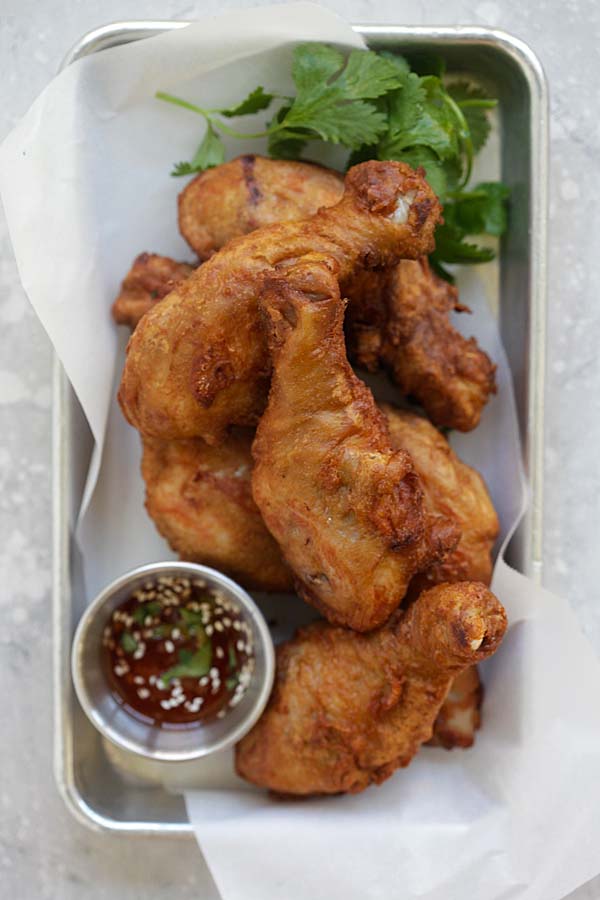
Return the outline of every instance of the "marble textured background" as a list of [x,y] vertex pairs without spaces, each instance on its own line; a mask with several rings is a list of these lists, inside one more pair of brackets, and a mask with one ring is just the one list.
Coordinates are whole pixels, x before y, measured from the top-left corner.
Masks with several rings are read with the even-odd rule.
[[[1,725],[3,761],[0,782],[0,894],[20,900],[134,898],[216,898],[201,856],[193,843],[117,838],[95,835],[74,822],[64,808],[53,784],[50,610],[51,552],[51,348],[22,291],[5,224],[0,210],[0,613],[3,623],[0,646],[4,706]],[[410,0],[330,0],[325,4],[353,21],[412,24],[477,24],[502,28],[526,40],[541,58],[551,86],[550,253],[546,418],[544,570],[547,587],[570,598],[588,635],[600,652],[600,605],[594,605],[600,582],[599,522],[600,500],[600,378],[599,235],[600,123],[597,86],[600,75],[600,6],[596,0],[479,0]],[[87,30],[110,21],[139,18],[199,18],[227,6],[253,6],[243,1],[191,3],[184,0],[0,0],[0,140],[55,73],[66,50]],[[600,878],[573,894],[577,900],[600,899]]]

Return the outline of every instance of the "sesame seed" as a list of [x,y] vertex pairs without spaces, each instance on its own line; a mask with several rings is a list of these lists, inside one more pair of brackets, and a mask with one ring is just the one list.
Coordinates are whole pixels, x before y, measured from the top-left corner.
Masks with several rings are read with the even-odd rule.
[[164,644],[165,650],[169,653],[173,653],[175,648],[173,643],[171,640],[167,640]]
[[137,675],[133,679],[135,684],[141,685],[145,683],[145,680],[143,676]]
[[233,622],[233,626],[234,630],[239,631],[241,628],[241,623],[237,620]]
[[181,635],[181,633],[179,629],[175,628],[172,631],[171,636],[173,640],[177,640]]
[[206,632],[207,636],[211,636],[212,635],[214,630],[213,626],[209,624],[209,625],[206,626]]
[[236,643],[236,647],[239,651],[243,651],[245,648],[245,646],[244,641],[240,640],[239,639]]
[[226,710],[222,709],[224,710],[220,710],[217,714],[217,718],[222,719],[226,714]]
[[219,646],[218,648],[217,646],[215,653],[216,653],[216,657],[220,659],[224,658],[224,653],[223,648]]
[[228,617],[224,617],[223,622],[224,626],[229,628],[232,624],[232,620]]
[[150,696],[150,692],[147,688],[143,687],[144,688],[140,688],[137,692],[139,698],[142,699],[146,699]]
[[161,707],[166,710],[167,709],[169,709],[171,705],[169,700],[161,700],[160,703]]
[[207,676],[204,676],[199,679],[199,682],[198,682],[200,686],[204,686],[208,685],[209,679]]
[[157,680],[156,675],[152,674],[151,676],[150,674],[148,681],[150,682],[148,683],[152,685],[156,684]]
[[220,621],[216,621],[214,624],[215,630],[219,632],[221,632],[225,629],[223,629],[223,625]]

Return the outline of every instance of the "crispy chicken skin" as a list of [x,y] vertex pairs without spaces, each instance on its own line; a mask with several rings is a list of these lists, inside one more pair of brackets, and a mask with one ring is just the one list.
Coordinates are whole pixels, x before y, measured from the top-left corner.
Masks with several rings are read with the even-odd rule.
[[346,358],[343,330],[344,305],[329,258],[306,258],[267,282],[262,302],[274,368],[268,405],[258,427],[253,447],[255,465],[252,476],[253,494],[265,522],[295,575],[298,593],[331,621],[363,632],[382,625],[402,600],[412,576],[454,548],[460,535],[453,521],[425,513],[420,482],[407,452],[392,448],[385,420],[366,385],[354,374]]
[[458,300],[456,288],[437,276],[431,269],[426,258],[416,260],[405,260],[388,272],[363,273],[350,286],[347,330],[350,356],[358,364],[372,371],[381,365],[387,368],[403,395],[414,397],[423,407],[432,421],[439,426],[468,432],[477,426],[483,409],[491,394],[495,393],[495,367],[473,338],[467,339],[454,328],[449,317],[452,311],[469,311]]
[[420,478],[424,496],[425,507],[431,514],[456,519],[461,531],[461,537],[457,547],[442,560],[437,562],[415,577],[415,585],[410,588],[418,593],[423,589],[437,583],[463,581],[478,581],[489,585],[492,573],[492,549],[499,532],[498,518],[481,474],[458,458],[443,435],[426,419],[409,411],[396,408],[387,403],[379,405],[386,416],[392,447],[409,453],[416,471]]
[[294,639],[278,647],[276,681],[268,706],[257,724],[236,747],[236,770],[244,779],[279,793],[295,795],[353,793],[385,780],[398,768],[408,765],[423,742],[431,738],[432,726],[452,681],[464,669],[494,653],[506,630],[506,615],[500,603],[485,586],[475,583],[437,586],[423,593],[407,611],[373,634],[361,635],[320,622],[300,630]]
[[432,249],[435,227],[440,217],[440,204],[421,174],[403,163],[370,161],[351,168],[346,176],[344,196],[335,207],[321,209],[308,220],[272,225],[231,241],[143,317],[130,340],[119,396],[125,417],[144,434],[166,438],[202,437],[210,443],[221,442],[229,425],[254,425],[265,407],[271,365],[256,305],[266,279],[312,253],[325,254],[336,268],[339,280],[346,281],[358,270],[394,265],[401,257],[417,258]]
[[338,173],[315,164],[282,160],[273,160],[254,155],[244,155],[200,174],[189,183],[179,196],[179,226],[182,235],[201,260],[206,260],[230,240],[271,224],[306,218],[315,214],[319,208],[332,206],[340,200],[343,193],[343,179]]
[[472,746],[475,740],[475,735],[481,724],[481,708],[483,701],[484,689],[476,666],[471,666],[459,674],[454,680],[435,721],[432,738],[427,744],[431,746],[439,746],[449,750],[456,748],[467,749]]
[[275,541],[268,531],[252,498],[250,477],[252,432],[240,429],[232,433],[225,444],[217,448],[211,447],[199,439],[169,442],[148,438],[143,440],[142,474],[146,485],[146,509],[161,534],[182,559],[213,566],[224,571],[247,587],[271,591],[292,591],[292,578]]
[[[479,473],[458,458],[443,435],[427,420],[410,412],[383,403],[381,407],[387,418],[393,447],[408,451],[419,475],[425,496],[425,506],[431,513],[454,516],[461,530],[461,537],[457,547],[442,560],[414,577],[408,591],[409,599],[417,597],[422,590],[442,582],[479,581],[489,586],[492,576],[492,550],[499,531],[498,517],[483,479]],[[448,748],[472,746],[480,723],[483,689],[477,670],[473,668],[465,671],[456,679],[436,719],[432,743]]]
[[[431,513],[455,517],[461,529],[461,538],[456,548],[442,560],[414,577],[409,588],[409,599],[418,596],[421,591],[438,583],[470,580],[490,584],[492,572],[492,549],[499,532],[499,522],[485,483],[477,471],[459,460],[442,434],[425,419],[413,413],[384,404],[380,407],[386,416],[393,447],[409,452],[423,488],[426,507]],[[453,685],[435,723],[433,743],[447,748],[472,746],[480,722],[480,709],[483,698],[483,690],[477,670],[472,668],[461,674]]]
[[135,260],[130,270],[123,281],[121,290],[112,307],[112,315],[115,322],[129,327],[134,330],[142,316],[152,307],[170,293],[176,285],[187,278],[195,270],[191,264],[177,262],[167,257],[143,252]]

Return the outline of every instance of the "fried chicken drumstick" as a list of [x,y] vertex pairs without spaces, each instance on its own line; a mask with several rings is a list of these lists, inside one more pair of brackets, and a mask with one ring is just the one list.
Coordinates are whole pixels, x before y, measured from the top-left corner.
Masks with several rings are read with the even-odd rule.
[[210,443],[219,443],[229,425],[254,425],[265,407],[270,371],[270,361],[256,306],[265,280],[312,253],[326,255],[336,266],[338,279],[345,281],[361,269],[391,266],[401,258],[418,258],[432,249],[435,226],[440,217],[440,204],[423,177],[403,163],[370,161],[351,168],[346,177],[344,195],[335,207],[320,209],[311,219],[274,225],[232,241],[181,284],[142,318],[130,341],[119,397],[126,418],[143,433],[164,438],[202,437]]
[[[449,322],[449,312],[468,309],[459,303],[456,289],[434,274],[425,259],[401,261],[393,272],[362,272],[342,286],[350,299],[346,327],[350,359],[372,372],[384,365],[404,394],[414,396],[437,425],[467,430],[475,427],[488,397],[495,389],[493,364],[472,338],[467,340]],[[179,196],[179,221],[182,234],[203,261],[232,239],[268,225],[313,216],[319,208],[338,204],[343,192],[343,181],[337,173],[318,165],[246,155],[199,174]],[[135,328],[141,316],[191,274],[195,267],[147,252],[136,259],[113,306],[114,321]]]
[[270,591],[291,591],[293,587],[291,573],[284,562],[277,544],[268,531],[252,498],[250,474],[252,465],[251,446],[253,435],[249,430],[237,429],[219,448],[211,447],[200,439],[169,442],[145,437],[143,444],[142,474],[146,485],[146,508],[160,533],[183,559],[213,566],[224,571],[248,588]]
[[411,577],[454,548],[460,535],[452,519],[425,514],[420,482],[407,452],[392,449],[385,420],[366,385],[354,374],[347,360],[343,332],[344,305],[330,259],[316,256],[290,267],[287,272],[269,280],[262,301],[274,369],[268,405],[258,427],[254,444],[253,495],[265,521],[295,575],[298,593],[331,621],[363,632],[382,625],[404,597]]
[[431,737],[433,723],[453,680],[463,669],[490,656],[497,648],[506,630],[506,616],[500,603],[485,586],[475,583],[437,586],[423,593],[407,611],[378,631],[364,636],[322,622],[300,630],[294,639],[277,648],[277,677],[270,701],[260,720],[236,747],[236,770],[242,778],[279,793],[296,795],[354,793],[388,778],[397,768],[407,766],[424,742]]

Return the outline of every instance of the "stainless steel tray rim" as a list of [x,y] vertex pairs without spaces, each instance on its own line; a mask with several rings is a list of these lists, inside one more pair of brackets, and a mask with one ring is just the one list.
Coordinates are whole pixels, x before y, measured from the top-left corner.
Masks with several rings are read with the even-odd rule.
[[[190,822],[142,821],[111,818],[91,806],[78,788],[74,773],[73,746],[66,738],[68,731],[67,705],[73,699],[69,676],[69,642],[65,642],[65,632],[61,603],[70,590],[70,572],[64,550],[65,537],[64,526],[68,521],[68,511],[63,489],[67,477],[65,449],[65,415],[69,386],[59,360],[54,357],[53,468],[54,495],[53,502],[54,529],[53,540],[53,634],[55,661],[54,672],[54,774],[58,789],[68,809],[79,822],[95,831],[141,836],[190,837],[194,834]],[[530,346],[533,389],[529,397],[529,419],[532,424],[532,442],[527,452],[531,465],[532,524],[531,573],[538,581],[541,575],[543,423],[543,396],[545,353],[544,340],[546,272],[546,194],[541,184],[543,178],[532,181],[531,204],[531,220],[535,222],[536,240],[532,244],[531,289],[531,329]],[[548,93],[543,67],[533,50],[522,40],[502,30],[469,25],[451,26],[406,26],[368,24],[353,24],[354,30],[368,37],[390,37],[400,39],[406,44],[455,42],[499,48],[517,64],[529,87],[535,114],[531,119],[532,158],[546,174],[548,137]],[[79,59],[101,50],[187,26],[189,21],[157,20],[132,20],[110,23],[91,30],[75,43],[63,59],[61,70]]]

